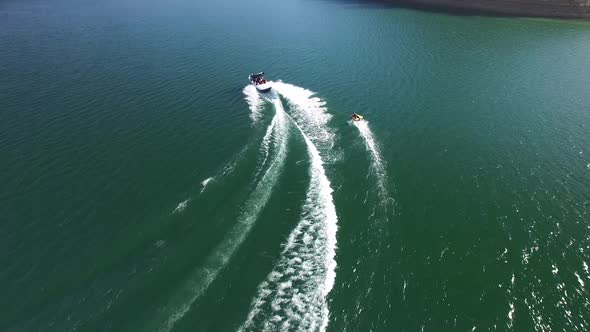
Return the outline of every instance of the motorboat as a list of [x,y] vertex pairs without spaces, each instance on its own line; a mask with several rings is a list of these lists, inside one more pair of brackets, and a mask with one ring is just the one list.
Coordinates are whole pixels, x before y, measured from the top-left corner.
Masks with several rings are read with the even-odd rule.
[[353,113],[351,117],[353,121],[359,121],[363,120],[363,116],[355,113]]
[[268,92],[271,90],[271,86],[269,82],[267,81],[266,80],[264,76],[264,72],[259,72],[261,73],[254,74],[250,74],[249,76],[249,80],[252,85],[254,85],[259,92]]

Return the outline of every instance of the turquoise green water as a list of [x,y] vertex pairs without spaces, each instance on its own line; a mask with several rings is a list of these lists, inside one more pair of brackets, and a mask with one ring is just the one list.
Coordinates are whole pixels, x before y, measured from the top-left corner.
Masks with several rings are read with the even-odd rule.
[[[0,331],[276,331],[280,330],[389,331],[587,331],[590,324],[590,24],[545,20],[453,16],[340,1],[168,1],[26,1],[6,1],[0,5],[0,258]],[[247,74],[263,70],[274,85],[273,92],[263,97],[247,86]],[[353,124],[348,120],[352,111],[365,115],[366,122]]]

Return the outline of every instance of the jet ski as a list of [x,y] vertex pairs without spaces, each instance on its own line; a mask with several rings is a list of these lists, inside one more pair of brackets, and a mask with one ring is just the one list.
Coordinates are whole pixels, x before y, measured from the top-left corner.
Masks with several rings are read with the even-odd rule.
[[351,117],[353,121],[359,121],[363,120],[363,116],[355,113],[353,113]]
[[254,85],[259,92],[268,92],[271,90],[271,86],[269,82],[267,81],[266,80],[264,76],[264,72],[259,72],[261,73],[254,74],[250,74],[249,76],[249,80],[252,85]]

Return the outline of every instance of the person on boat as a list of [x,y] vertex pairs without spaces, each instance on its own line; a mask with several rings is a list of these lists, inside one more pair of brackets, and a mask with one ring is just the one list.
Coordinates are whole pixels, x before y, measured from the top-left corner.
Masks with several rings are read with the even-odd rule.
[[359,115],[354,112],[353,111],[352,118],[352,119],[356,121],[360,120],[360,119]]

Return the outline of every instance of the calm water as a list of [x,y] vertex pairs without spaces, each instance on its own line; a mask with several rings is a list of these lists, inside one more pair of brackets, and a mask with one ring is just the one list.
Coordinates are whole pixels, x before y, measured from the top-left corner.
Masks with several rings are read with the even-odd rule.
[[[590,327],[590,24],[577,22],[452,16],[338,1],[298,0],[154,1],[6,1],[0,4],[0,310],[0,331],[253,331],[268,330],[395,331],[587,331]],[[246,84],[248,73],[263,70],[273,82],[273,92],[263,97]],[[366,122],[353,124],[348,120],[352,111],[365,115]]]

